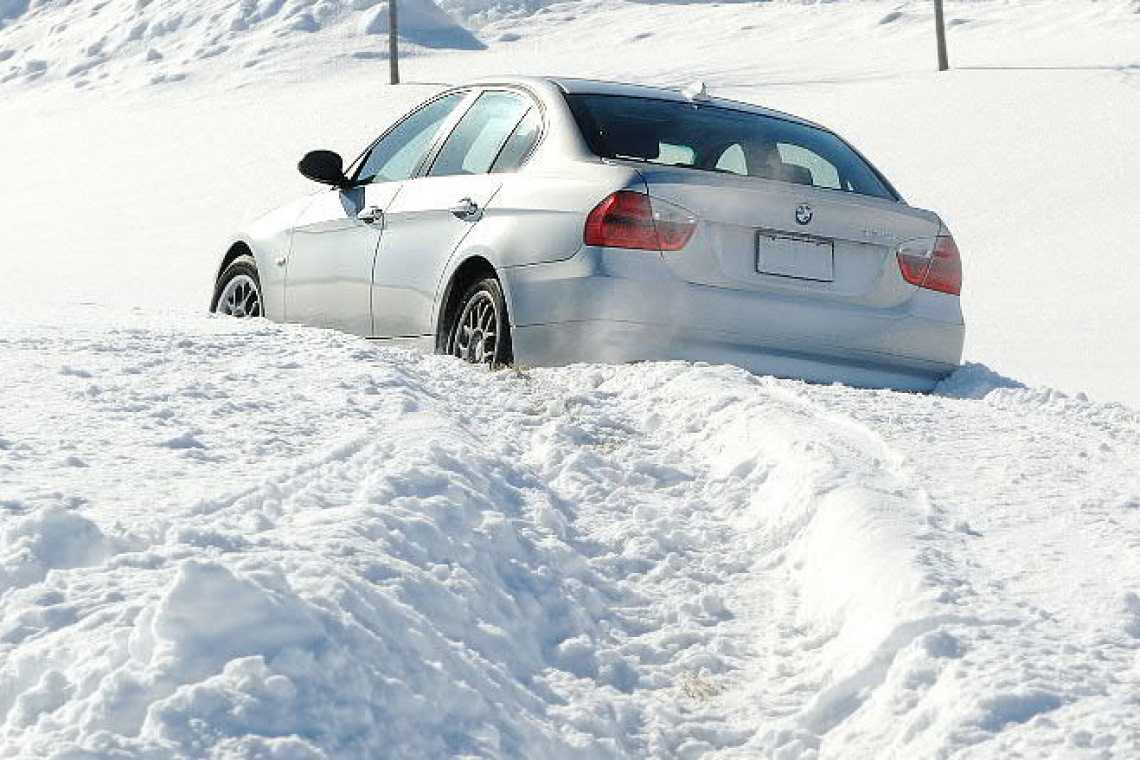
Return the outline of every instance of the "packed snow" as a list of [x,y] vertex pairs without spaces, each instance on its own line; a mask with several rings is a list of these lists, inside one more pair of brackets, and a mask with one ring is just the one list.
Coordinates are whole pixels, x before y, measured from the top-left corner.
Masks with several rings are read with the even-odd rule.
[[[420,0],[401,3],[405,85],[388,87],[384,2],[0,1],[0,300],[0,756],[7,758],[328,758],[397,757],[1136,758],[1140,753],[1140,310],[1135,222],[1140,216],[1140,5],[1135,0],[946,2],[954,72],[935,74],[929,2],[626,3],[619,0]],[[386,123],[446,82],[494,72],[561,73],[682,86],[703,78],[713,92],[794,111],[837,128],[878,164],[912,203],[940,211],[966,255],[967,364],[929,396],[760,378],[733,367],[674,363],[487,371],[325,330],[204,316],[217,255],[240,220],[310,189],[294,168],[305,149],[329,146],[351,157]]]

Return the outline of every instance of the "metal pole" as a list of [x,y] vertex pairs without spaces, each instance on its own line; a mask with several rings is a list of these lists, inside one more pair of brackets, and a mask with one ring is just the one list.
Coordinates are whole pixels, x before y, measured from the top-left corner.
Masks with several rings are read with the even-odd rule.
[[949,69],[948,57],[943,10],[943,0],[934,0],[938,55],[938,59],[939,71],[945,71]]
[[391,85],[399,84],[398,39],[397,0],[388,0],[389,20],[389,47],[390,79]]

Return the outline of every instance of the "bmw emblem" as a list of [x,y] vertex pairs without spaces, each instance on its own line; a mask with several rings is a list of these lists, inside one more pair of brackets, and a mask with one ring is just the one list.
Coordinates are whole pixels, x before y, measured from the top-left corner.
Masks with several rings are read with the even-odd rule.
[[812,208],[807,204],[800,204],[795,211],[795,217],[798,224],[803,225],[807,225],[812,221],[814,213]]

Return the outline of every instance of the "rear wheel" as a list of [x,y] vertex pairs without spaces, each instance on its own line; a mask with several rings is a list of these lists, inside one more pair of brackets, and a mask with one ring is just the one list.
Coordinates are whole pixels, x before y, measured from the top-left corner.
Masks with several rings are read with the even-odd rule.
[[242,318],[264,316],[262,297],[256,263],[252,256],[244,255],[238,257],[227,266],[217,281],[211,311],[218,313]]
[[456,317],[452,324],[447,346],[448,353],[470,363],[487,365],[492,368],[510,364],[512,360],[510,327],[501,285],[496,278],[487,277],[471,285],[460,299]]

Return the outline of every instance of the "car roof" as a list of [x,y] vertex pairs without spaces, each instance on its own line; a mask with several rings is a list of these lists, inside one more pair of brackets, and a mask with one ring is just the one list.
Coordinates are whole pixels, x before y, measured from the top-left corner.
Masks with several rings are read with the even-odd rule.
[[[680,89],[638,84],[569,77],[547,76],[511,76],[483,79],[467,83],[471,86],[488,86],[508,84],[536,87],[552,85],[565,94],[581,94],[610,95],[647,98],[680,102],[691,102]],[[700,101],[710,105],[774,117],[829,131],[826,127],[798,116],[754,104],[717,97],[708,97]]]

